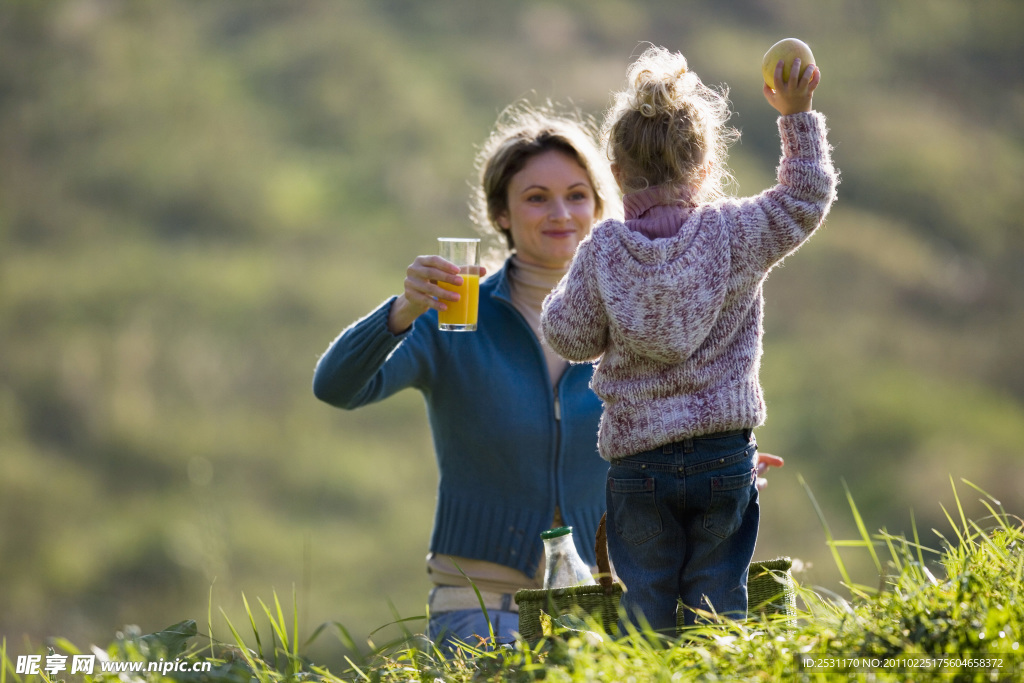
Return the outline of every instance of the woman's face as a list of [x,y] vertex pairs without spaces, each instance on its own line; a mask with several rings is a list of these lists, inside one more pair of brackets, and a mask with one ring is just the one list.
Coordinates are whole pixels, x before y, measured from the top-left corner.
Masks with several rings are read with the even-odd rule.
[[498,224],[503,230],[510,230],[518,258],[529,264],[552,268],[564,268],[569,264],[579,243],[589,232],[596,219],[596,194],[586,170],[569,154],[554,149],[531,157],[522,169],[511,178],[508,188],[508,211],[498,216]]

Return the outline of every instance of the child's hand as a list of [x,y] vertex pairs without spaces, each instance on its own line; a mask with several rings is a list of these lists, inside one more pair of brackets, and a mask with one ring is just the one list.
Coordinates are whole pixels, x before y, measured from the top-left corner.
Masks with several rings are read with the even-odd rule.
[[812,95],[820,81],[820,71],[813,63],[804,68],[801,75],[801,60],[797,57],[793,62],[788,83],[783,81],[783,63],[781,59],[776,66],[774,78],[775,84],[774,90],[765,84],[763,88],[764,95],[769,104],[782,115],[810,111],[812,107]]

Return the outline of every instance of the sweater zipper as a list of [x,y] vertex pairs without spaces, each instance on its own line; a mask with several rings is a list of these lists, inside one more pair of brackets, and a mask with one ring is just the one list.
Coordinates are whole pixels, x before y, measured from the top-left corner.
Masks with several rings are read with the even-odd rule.
[[[553,464],[554,472],[555,517],[560,516],[560,483],[559,470],[561,439],[561,406],[557,382],[553,390],[553,406],[555,425],[555,438],[554,459]],[[499,301],[509,309],[518,318],[533,340],[536,349],[540,354],[540,365],[544,376],[544,380],[547,381],[546,363],[543,351],[532,329],[520,313],[506,296],[496,293],[491,295],[495,300]]]
[[560,397],[557,382],[553,391],[553,400],[555,427],[555,441],[554,460],[553,464],[554,470],[554,482],[555,508],[554,519],[564,519],[561,509],[560,502],[560,482],[559,471],[561,440],[561,408]]

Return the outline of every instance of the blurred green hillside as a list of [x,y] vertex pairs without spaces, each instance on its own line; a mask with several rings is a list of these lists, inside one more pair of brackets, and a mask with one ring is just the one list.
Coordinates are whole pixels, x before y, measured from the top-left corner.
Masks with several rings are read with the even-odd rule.
[[[13,644],[54,635],[101,644],[126,623],[150,632],[183,619],[244,622],[241,597],[297,599],[306,635],[324,621],[339,621],[359,640],[394,617],[422,614],[428,585],[423,567],[437,480],[421,398],[411,392],[352,414],[315,401],[309,387],[316,358],[341,329],[401,287],[405,267],[417,254],[432,252],[437,235],[470,235],[467,202],[474,152],[502,108],[518,98],[567,100],[599,117],[642,40],[681,50],[706,82],[728,84],[742,138],[730,159],[743,194],[768,187],[779,155],[775,116],[760,94],[760,56],[777,39],[795,34],[811,44],[824,77],[814,102],[828,117],[843,184],[825,229],[768,280],[763,378],[770,414],[758,442],[788,460],[763,495],[759,557],[790,555],[810,565],[801,580],[842,590],[813,507],[796,478],[802,473],[840,538],[854,535],[843,487],[845,481],[870,527],[910,533],[911,511],[926,544],[953,502],[950,480],[967,479],[1000,499],[1010,513],[1024,514],[1024,469],[1017,449],[1024,440],[1024,192],[1024,4],[1016,1],[895,3],[883,0],[698,2],[401,0],[243,2],[64,0],[44,3],[0,1],[0,634]],[[877,582],[865,566],[858,579]],[[329,654],[341,645],[320,639]]]

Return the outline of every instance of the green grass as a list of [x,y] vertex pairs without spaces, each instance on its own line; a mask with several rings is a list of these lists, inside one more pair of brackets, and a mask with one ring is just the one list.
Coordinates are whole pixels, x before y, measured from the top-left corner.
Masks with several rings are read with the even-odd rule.
[[[1024,530],[1021,519],[1006,512],[998,501],[977,488],[990,515],[980,520],[967,519],[954,483],[956,510],[945,512],[951,532],[936,531],[940,548],[925,547],[915,526],[911,539],[882,531],[869,535],[849,490],[846,495],[861,538],[836,541],[822,515],[821,524],[849,596],[797,584],[798,610],[796,617],[763,617],[742,622],[719,620],[687,631],[673,639],[635,630],[616,638],[603,633],[594,621],[583,631],[554,624],[552,634],[535,643],[519,642],[510,648],[488,649],[485,643],[466,643],[454,652],[442,652],[408,627],[422,627],[422,617],[394,621],[402,635],[382,646],[369,641],[366,655],[346,658],[346,667],[331,672],[301,654],[318,638],[335,637],[350,652],[361,651],[342,624],[321,624],[304,643],[299,641],[298,609],[294,597],[286,610],[275,592],[272,602],[243,600],[248,624],[236,624],[220,611],[228,635],[215,638],[212,599],[204,635],[191,620],[157,633],[121,632],[101,656],[116,661],[184,660],[211,663],[210,672],[144,673],[131,680],[284,683],[294,681],[440,682],[515,681],[775,681],[779,680],[964,681],[1018,680],[1024,673],[1024,610],[1019,595],[1024,582]],[[879,588],[852,583],[838,548],[863,548],[879,571]],[[18,674],[14,660],[24,651],[4,641],[0,645],[0,683],[54,683],[58,676]],[[56,638],[38,654],[80,654],[73,644]],[[90,680],[119,682],[117,674],[95,673]],[[816,668],[803,665],[804,660],[824,663]]]

